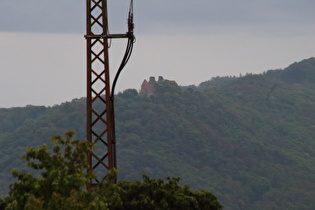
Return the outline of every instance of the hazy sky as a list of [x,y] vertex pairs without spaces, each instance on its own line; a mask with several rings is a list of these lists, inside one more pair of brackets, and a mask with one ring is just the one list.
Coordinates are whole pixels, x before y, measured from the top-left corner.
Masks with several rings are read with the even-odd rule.
[[[250,73],[259,73],[271,69],[283,68],[296,61],[315,56],[315,0],[212,0],[135,0],[135,32],[137,39],[132,57],[121,76],[116,90],[121,91],[128,88],[140,89],[141,82],[151,76],[163,76],[167,79],[175,80],[181,85],[198,84],[215,76],[229,76]],[[73,99],[85,96],[85,40],[83,36],[85,32],[85,0],[73,0],[58,1],[53,0],[0,0],[0,81],[1,85],[0,94],[0,107],[24,106],[28,104],[49,106]],[[108,0],[110,28],[110,33],[122,33],[127,30],[126,21],[128,11],[129,1],[125,0]],[[125,43],[122,39],[112,43],[111,53],[112,57],[111,70],[113,75],[123,54]]]

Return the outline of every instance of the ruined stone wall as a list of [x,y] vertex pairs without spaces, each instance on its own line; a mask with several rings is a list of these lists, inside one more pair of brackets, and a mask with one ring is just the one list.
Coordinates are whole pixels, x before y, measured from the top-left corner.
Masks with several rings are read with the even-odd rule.
[[149,82],[146,80],[144,80],[141,86],[141,89],[139,94],[141,95],[150,96],[155,95],[156,91],[156,83],[157,83],[155,79],[155,77],[150,77]]

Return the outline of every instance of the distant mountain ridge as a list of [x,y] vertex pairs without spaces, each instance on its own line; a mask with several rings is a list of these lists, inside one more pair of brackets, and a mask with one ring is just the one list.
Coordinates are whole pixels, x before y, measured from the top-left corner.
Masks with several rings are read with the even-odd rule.
[[[166,80],[157,81],[156,95],[140,95],[135,89],[128,89],[116,95],[117,156],[118,160],[119,179],[140,179],[143,172],[153,177],[180,176],[183,184],[187,184],[196,189],[206,189],[218,196],[220,202],[228,209],[315,209],[315,86],[315,58],[309,58],[293,64],[282,70],[270,70],[258,75],[247,74],[241,77],[216,77],[197,86],[180,87],[173,81]],[[26,145],[36,146],[44,143],[49,144],[48,138],[70,128],[76,130],[76,138],[85,139],[85,99],[81,98],[52,107],[29,106],[21,108],[0,109],[0,180],[2,197],[7,191],[8,182],[12,181],[8,171],[14,167],[23,168],[19,159]]]
[[306,85],[310,85],[314,88],[315,80],[315,67],[314,69],[315,63],[315,59],[313,56],[312,58],[306,59],[299,62],[296,62],[290,65],[286,68],[283,70],[270,70],[265,73],[265,76],[280,80],[284,82],[291,83],[300,83]]
[[[305,86],[309,86],[314,87],[315,81],[315,58],[313,57],[296,62],[283,69],[269,70],[257,75],[260,75],[272,79],[288,83],[295,84],[293,83],[301,84]],[[241,77],[232,76],[228,76],[222,77],[214,77],[210,80],[203,82],[198,86],[199,90],[203,90],[207,87],[216,87],[225,85],[231,82],[239,79]],[[254,74],[247,74],[244,76],[249,76]]]

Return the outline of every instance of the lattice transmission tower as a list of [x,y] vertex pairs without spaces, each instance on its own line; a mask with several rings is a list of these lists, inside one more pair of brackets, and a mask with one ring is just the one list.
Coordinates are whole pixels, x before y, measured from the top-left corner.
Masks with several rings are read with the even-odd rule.
[[[86,110],[87,116],[87,121],[86,128],[88,141],[93,142],[95,147],[88,158],[88,163],[91,169],[97,176],[96,180],[91,180],[87,187],[89,189],[101,181],[105,180],[108,171],[116,167],[116,147],[115,130],[114,107],[114,92],[117,80],[121,71],[129,60],[133,47],[134,40],[133,30],[134,26],[133,21],[133,0],[131,0],[128,18],[128,32],[121,34],[108,34],[108,19],[107,0],[86,0],[86,33],[85,37],[87,42],[87,106]],[[119,67],[112,83],[110,81],[109,56],[109,39],[124,38],[128,40],[125,54]]]

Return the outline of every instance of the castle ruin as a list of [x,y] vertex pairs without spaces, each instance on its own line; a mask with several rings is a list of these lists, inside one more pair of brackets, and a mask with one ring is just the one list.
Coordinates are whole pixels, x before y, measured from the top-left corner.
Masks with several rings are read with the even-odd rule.
[[[147,96],[149,96],[147,97],[152,96],[156,94],[156,91],[157,81],[156,81],[154,76],[151,76],[148,81],[145,79],[142,84],[141,87],[141,89],[139,93],[141,95]],[[158,81],[162,81],[165,79],[161,76],[159,76],[158,79]]]

